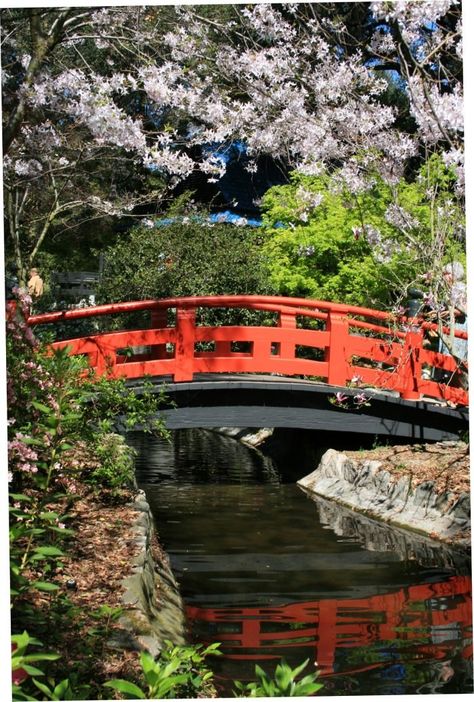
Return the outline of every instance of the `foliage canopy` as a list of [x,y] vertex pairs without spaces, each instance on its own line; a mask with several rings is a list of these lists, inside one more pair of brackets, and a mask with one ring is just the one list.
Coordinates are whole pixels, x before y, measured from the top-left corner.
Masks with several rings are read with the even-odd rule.
[[264,258],[260,248],[262,231],[223,224],[209,225],[176,222],[168,225],[149,228],[144,226],[137,227],[106,250],[103,280],[99,295],[101,302],[194,295],[253,294],[265,294],[271,290]]
[[[408,183],[404,178],[392,187],[374,173],[369,186],[354,192],[345,186],[338,173],[307,176],[293,172],[290,184],[271,188],[263,198],[265,237],[264,249],[269,261],[271,280],[280,294],[303,296],[375,307],[391,305],[406,297],[409,286],[420,285],[429,288],[427,274],[432,273],[437,280],[441,280],[441,267],[448,261],[464,259],[463,211],[452,195],[454,175],[438,156],[433,156],[421,170],[418,180]],[[446,293],[439,285],[435,290],[437,298]]]

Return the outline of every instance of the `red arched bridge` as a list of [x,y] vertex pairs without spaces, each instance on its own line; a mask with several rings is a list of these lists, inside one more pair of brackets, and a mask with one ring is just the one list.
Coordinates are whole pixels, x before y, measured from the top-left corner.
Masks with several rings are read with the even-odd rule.
[[[431,350],[433,332],[439,332],[437,325],[420,319],[396,317],[386,312],[341,304],[300,298],[240,295],[236,296],[174,298],[117,303],[41,314],[28,318],[31,325],[67,323],[87,319],[94,327],[89,335],[53,342],[53,348],[69,347],[70,354],[87,356],[89,364],[97,373],[127,378],[139,393],[141,379],[149,375],[159,383],[166,383],[167,394],[173,399],[174,409],[164,409],[163,414],[170,428],[193,426],[279,426],[391,435],[430,440],[453,438],[467,428],[468,392],[459,385],[460,371],[455,357]],[[467,339],[466,332],[455,330],[455,338]]]

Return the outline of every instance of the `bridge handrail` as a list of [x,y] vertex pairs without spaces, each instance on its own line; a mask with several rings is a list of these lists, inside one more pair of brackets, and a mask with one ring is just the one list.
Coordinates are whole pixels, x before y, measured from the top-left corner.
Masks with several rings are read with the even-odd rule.
[[[218,307],[243,307],[261,311],[280,312],[289,312],[294,315],[303,316],[324,320],[329,312],[345,315],[363,316],[381,320],[398,325],[390,328],[390,332],[403,338],[407,332],[402,326],[417,326],[424,330],[439,331],[439,325],[425,320],[421,317],[411,318],[380,310],[338,303],[301,298],[295,298],[274,296],[224,295],[222,296],[194,296],[121,302],[43,313],[30,316],[27,321],[31,325],[36,325],[108,315],[114,315],[148,310],[152,311],[173,308]],[[368,329],[376,332],[385,333],[389,329],[360,320],[350,319],[351,326]],[[468,333],[462,330],[454,329],[454,336],[461,339],[468,339]],[[450,328],[443,326],[443,333],[449,334]]]

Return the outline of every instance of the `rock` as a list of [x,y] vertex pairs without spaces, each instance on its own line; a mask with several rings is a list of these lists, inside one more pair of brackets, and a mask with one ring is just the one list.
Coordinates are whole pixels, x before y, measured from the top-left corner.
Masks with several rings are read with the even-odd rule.
[[432,536],[442,541],[466,547],[470,547],[470,506],[469,495],[463,494],[452,504],[450,493],[437,493],[434,481],[425,481],[412,490],[409,478],[405,475],[399,477],[383,469],[381,461],[367,460],[359,461],[333,449],[329,449],[324,455],[316,470],[298,481],[299,485],[311,494],[319,495],[361,512],[368,516],[385,522]]
[[213,429],[218,433],[235,439],[242,442],[247,445],[252,447],[256,447],[263,443],[266,439],[272,435],[274,430],[273,428],[262,428],[258,429],[248,428],[223,427]]

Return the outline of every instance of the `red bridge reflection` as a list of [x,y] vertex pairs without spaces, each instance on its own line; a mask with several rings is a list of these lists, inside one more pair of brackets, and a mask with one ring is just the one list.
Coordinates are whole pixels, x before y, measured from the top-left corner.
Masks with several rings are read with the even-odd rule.
[[[452,655],[453,647],[466,659],[472,657],[472,608],[471,579],[467,576],[454,576],[443,582],[410,586],[389,594],[375,595],[362,599],[324,599],[308,602],[300,602],[274,607],[240,608],[236,607],[216,608],[186,607],[188,619],[198,629],[200,622],[212,623],[212,641],[222,641],[221,649],[226,658],[249,660],[277,659],[284,655],[288,658],[288,650],[299,647],[314,648],[314,657],[321,675],[333,674],[336,654],[341,649],[372,646],[380,642],[403,642],[405,651],[413,646],[417,657],[439,659]],[[362,666],[358,670],[378,667],[380,662]]]

